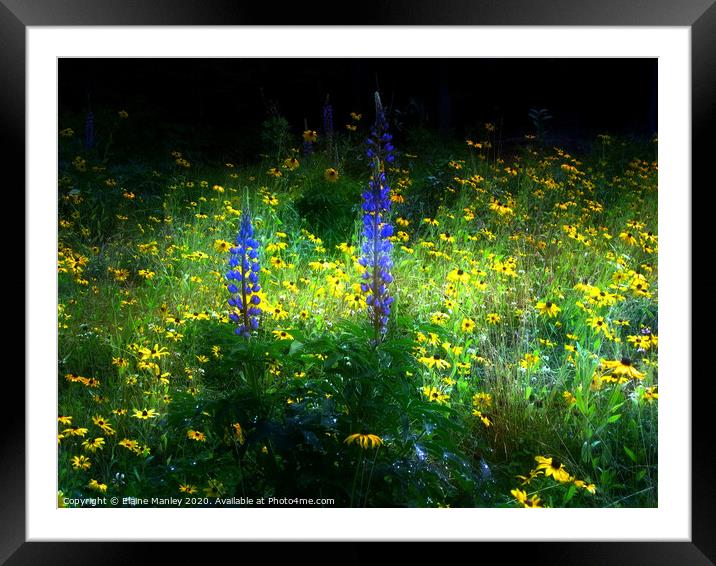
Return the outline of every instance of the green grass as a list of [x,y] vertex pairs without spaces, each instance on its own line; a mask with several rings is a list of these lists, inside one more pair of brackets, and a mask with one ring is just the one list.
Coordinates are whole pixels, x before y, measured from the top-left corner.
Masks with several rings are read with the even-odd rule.
[[[521,506],[510,491],[519,488],[545,505],[587,507],[656,506],[657,491],[657,373],[655,338],[639,351],[628,336],[657,336],[657,175],[653,144],[598,140],[589,155],[572,156],[554,148],[523,147],[511,156],[499,156],[483,142],[483,147],[445,146],[428,138],[404,151],[389,172],[394,199],[394,309],[385,341],[375,348],[360,288],[360,198],[369,175],[358,133],[336,139],[333,152],[321,145],[292,172],[281,165],[291,152],[229,168],[219,158],[181,168],[172,156],[148,161],[102,161],[103,153],[83,153],[76,138],[60,139],[59,415],[72,417],[71,424],[60,424],[59,484],[66,497],[98,494],[95,479],[112,496],[177,497],[186,485],[199,496],[331,498],[338,506]],[[242,208],[250,207],[261,249],[264,316],[258,332],[249,341],[235,336],[229,320],[224,276],[229,254],[216,249],[216,241],[234,241]],[[524,486],[516,475],[529,476],[538,455],[560,461],[570,478],[563,482],[541,473]],[[354,433],[376,434],[384,443],[365,450],[344,440]],[[552,318],[536,309],[538,301],[555,303],[561,310]],[[89,469],[73,469],[72,458],[88,457]],[[93,452],[81,442],[100,437],[105,443]],[[339,169],[336,183],[323,178],[328,166]],[[426,364],[436,354],[448,364],[443,369]],[[132,415],[146,408],[157,415],[145,420]],[[88,429],[84,437],[65,432],[71,426]],[[598,333],[594,321],[602,316],[608,333]],[[293,339],[277,340],[273,330],[287,331]],[[101,416],[112,428],[103,430],[94,419]],[[86,159],[85,167],[72,165],[77,155]],[[267,173],[272,166],[282,170],[279,178]],[[619,379],[632,366],[640,373]],[[601,362],[627,360],[615,368]]]

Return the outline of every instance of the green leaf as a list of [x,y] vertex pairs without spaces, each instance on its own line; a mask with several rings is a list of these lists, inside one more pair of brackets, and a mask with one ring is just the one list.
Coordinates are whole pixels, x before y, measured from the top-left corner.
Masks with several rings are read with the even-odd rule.
[[571,484],[568,490],[565,494],[563,500],[563,504],[567,503],[572,499],[576,492],[577,487],[573,484]]
[[614,414],[616,415],[612,415],[607,421],[608,423],[612,423],[618,421],[621,416],[621,414]]
[[634,462],[636,463],[637,462],[637,458],[634,452],[631,450],[625,445],[624,444],[623,448],[628,457]]
[[288,356],[292,356],[303,349],[304,348],[304,344],[300,341],[294,340],[291,344],[289,349]]

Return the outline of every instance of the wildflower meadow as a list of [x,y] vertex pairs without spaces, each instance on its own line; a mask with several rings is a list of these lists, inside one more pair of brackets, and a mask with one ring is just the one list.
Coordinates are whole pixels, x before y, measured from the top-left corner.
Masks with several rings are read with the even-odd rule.
[[462,138],[440,143],[434,135],[405,127],[385,93],[373,88],[365,108],[345,108],[338,99],[324,99],[316,123],[290,123],[275,113],[263,120],[261,155],[243,160],[177,144],[147,156],[121,144],[126,131],[143,128],[131,107],[94,106],[59,118],[58,225],[58,506],[70,506],[76,498],[114,496],[125,506],[154,506],[157,501],[181,497],[185,507],[277,506],[376,507],[652,507],[657,505],[658,327],[657,140],[604,133],[592,137],[577,150],[545,142],[549,116],[537,109],[519,140],[504,144],[499,123],[479,122]]

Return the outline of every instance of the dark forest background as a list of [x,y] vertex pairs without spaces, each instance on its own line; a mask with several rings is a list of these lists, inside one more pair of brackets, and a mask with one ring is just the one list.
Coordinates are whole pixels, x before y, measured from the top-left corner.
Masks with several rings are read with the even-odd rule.
[[147,152],[173,147],[219,153],[239,159],[251,159],[261,152],[260,126],[272,113],[286,117],[297,136],[305,127],[322,131],[322,107],[329,98],[334,110],[334,128],[344,131],[350,111],[362,113],[364,121],[373,119],[373,92],[378,88],[396,126],[398,137],[418,128],[445,139],[464,141],[487,122],[495,124],[506,145],[535,130],[528,114],[531,109],[547,109],[552,117],[547,124],[547,142],[569,148],[593,140],[598,133],[645,137],[657,132],[657,59],[477,59],[473,58],[433,59],[69,59],[59,60],[59,127],[76,127],[81,133],[87,109],[95,111],[98,135],[102,129],[102,112],[113,113],[121,109],[129,111],[131,128],[123,142]]

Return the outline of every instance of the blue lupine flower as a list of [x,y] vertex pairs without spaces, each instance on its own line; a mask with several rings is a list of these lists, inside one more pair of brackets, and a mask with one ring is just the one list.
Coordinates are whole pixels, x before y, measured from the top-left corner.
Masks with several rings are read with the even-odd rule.
[[237,324],[235,333],[244,337],[249,337],[252,330],[257,330],[259,323],[259,317],[262,313],[260,305],[261,299],[258,294],[261,289],[259,282],[259,273],[261,269],[258,255],[259,243],[255,238],[249,210],[246,207],[242,214],[239,233],[236,239],[236,246],[230,247],[229,271],[225,274],[228,281],[227,290],[233,295],[228,301],[229,306],[233,308],[229,316],[231,320]]
[[333,109],[328,98],[322,109],[323,129],[324,135],[328,138],[332,137],[333,129]]
[[394,298],[389,295],[388,286],[393,280],[391,273],[393,265],[391,257],[392,243],[389,239],[393,232],[393,227],[388,223],[387,216],[391,209],[390,188],[385,172],[385,163],[393,162],[395,158],[393,152],[392,137],[388,132],[388,126],[378,93],[376,93],[376,120],[367,143],[368,147],[366,153],[372,164],[372,174],[367,190],[363,192],[363,234],[362,255],[358,263],[366,268],[362,276],[361,290],[365,293],[368,312],[374,326],[377,342],[386,331],[392,303]]
[[313,152],[313,145],[312,141],[304,140],[303,145],[303,155],[306,156],[310,156]]
[[93,113],[90,109],[86,115],[85,130],[85,136],[84,141],[85,149],[90,150],[94,145],[94,117]]

